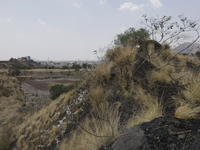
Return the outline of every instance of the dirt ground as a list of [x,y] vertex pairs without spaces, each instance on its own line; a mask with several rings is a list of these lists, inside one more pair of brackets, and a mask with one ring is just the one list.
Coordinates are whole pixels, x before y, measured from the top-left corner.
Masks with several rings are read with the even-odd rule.
[[73,82],[77,80],[69,79],[64,79],[60,78],[62,79],[42,79],[38,80],[40,79],[34,80],[26,80],[22,82],[22,84],[26,84],[24,83],[31,85],[34,89],[39,90],[46,92],[48,92],[51,86],[55,84],[61,84],[65,85],[75,83]]

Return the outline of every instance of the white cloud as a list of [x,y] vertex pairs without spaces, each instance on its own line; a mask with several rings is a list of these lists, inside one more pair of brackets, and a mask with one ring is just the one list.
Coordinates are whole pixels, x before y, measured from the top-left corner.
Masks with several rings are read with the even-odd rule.
[[101,4],[105,4],[106,2],[106,0],[100,0],[99,4],[100,3]]
[[55,33],[56,32],[60,33],[61,31],[57,29],[55,29]]
[[154,8],[159,8],[163,6],[163,4],[159,1],[161,0],[149,0],[151,4]]
[[119,29],[122,31],[124,31],[128,29],[130,27],[124,26]]
[[75,1],[72,5],[78,8],[79,8],[83,5],[80,3],[76,2]]
[[120,4],[120,8],[117,10],[122,10],[120,11],[124,10],[135,11],[140,11],[138,10],[142,11],[143,9],[142,8],[147,5],[149,4],[145,4],[137,5],[130,2],[126,2],[124,3],[121,5]]
[[50,32],[54,32],[54,30],[50,28],[48,28],[46,29]]
[[5,21],[12,23],[13,21],[9,18]]
[[43,21],[39,19],[38,20],[39,24],[43,25],[43,26],[47,24]]
[[48,28],[46,29],[50,32],[55,32],[60,33],[61,31],[57,29]]
[[12,23],[13,21],[9,18],[5,19],[7,20],[1,19],[0,20],[2,22],[7,22]]

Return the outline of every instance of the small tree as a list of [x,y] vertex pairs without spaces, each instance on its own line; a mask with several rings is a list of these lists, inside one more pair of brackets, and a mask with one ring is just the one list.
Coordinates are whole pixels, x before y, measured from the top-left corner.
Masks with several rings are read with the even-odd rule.
[[193,43],[196,42],[199,37],[199,33],[198,31],[199,27],[196,21],[189,20],[188,18],[183,15],[178,15],[179,21],[172,21],[172,16],[163,16],[162,18],[156,17],[152,17],[148,18],[147,15],[143,15],[144,20],[141,20],[140,23],[144,28],[148,29],[149,33],[149,36],[154,40],[156,39],[158,42],[162,44],[165,43],[171,44],[172,43],[176,43],[180,40],[186,39],[188,36],[186,35],[192,31],[193,31],[197,33],[197,35],[196,39],[193,40]]
[[75,69],[75,71],[79,71],[80,68],[81,70],[81,66],[77,64],[73,63],[72,69]]
[[114,44],[118,46],[126,46],[130,38],[136,39],[140,39],[149,38],[149,33],[146,29],[142,28],[138,29],[140,30],[135,30],[135,28],[131,27],[128,29],[123,33],[119,34],[118,33],[116,39],[114,40]]
[[85,63],[83,63],[82,68],[86,69],[87,68],[87,64]]

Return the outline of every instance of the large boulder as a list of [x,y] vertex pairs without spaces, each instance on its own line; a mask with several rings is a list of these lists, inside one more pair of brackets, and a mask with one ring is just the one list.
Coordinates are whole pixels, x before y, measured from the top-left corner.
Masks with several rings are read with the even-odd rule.
[[144,133],[144,131],[137,125],[132,128],[128,130],[120,136],[118,140],[112,145],[113,150],[152,150],[150,149],[145,136]]

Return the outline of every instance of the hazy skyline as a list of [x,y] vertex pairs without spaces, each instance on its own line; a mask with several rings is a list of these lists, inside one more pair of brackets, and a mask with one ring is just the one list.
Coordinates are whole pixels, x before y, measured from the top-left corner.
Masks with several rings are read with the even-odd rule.
[[0,0],[0,60],[8,60],[12,57],[16,58],[24,56],[30,56],[35,59],[40,60],[47,60],[48,58],[51,60],[95,60],[97,59],[93,52],[95,50],[108,46],[117,34],[121,33],[128,27],[132,27],[139,28],[139,24],[138,22],[143,14],[146,14],[150,17],[159,15],[161,17],[165,15],[175,17],[176,19],[179,14],[183,14],[190,19],[197,20],[199,19],[200,9],[199,10],[200,2],[196,0],[191,1],[179,0],[174,1],[170,0],[165,1],[163,0],[132,0],[128,1],[122,0],[119,1],[113,0],[43,0]]

